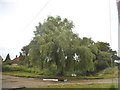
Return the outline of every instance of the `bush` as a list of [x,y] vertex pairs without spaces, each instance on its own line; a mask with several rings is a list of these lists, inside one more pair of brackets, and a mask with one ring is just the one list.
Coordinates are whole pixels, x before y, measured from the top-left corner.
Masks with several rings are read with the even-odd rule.
[[43,72],[38,68],[33,68],[35,67],[30,68],[23,66],[14,66],[8,65],[4,65],[3,67],[2,65],[2,70],[3,72],[16,71],[21,71],[26,72],[39,74],[43,74]]
[[55,64],[51,64],[50,69],[50,73],[51,71],[52,75],[57,75],[58,71],[57,70],[57,65]]
[[95,67],[97,72],[98,71],[104,70],[104,69],[109,67],[109,65],[106,61],[102,60],[99,60],[95,62]]
[[110,67],[108,68],[107,68],[97,73],[98,76],[105,78],[117,78],[118,76],[118,68],[116,67]]
[[5,65],[3,67],[2,65],[2,70],[3,72],[10,71],[22,71],[23,69],[23,67],[17,66]]
[[43,69],[43,74],[46,76],[51,76],[52,74],[49,69]]

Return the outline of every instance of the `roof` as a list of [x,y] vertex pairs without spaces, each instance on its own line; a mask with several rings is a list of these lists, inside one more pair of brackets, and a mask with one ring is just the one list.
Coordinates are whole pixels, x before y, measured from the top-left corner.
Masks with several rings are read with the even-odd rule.
[[12,64],[17,64],[19,61],[19,57],[16,58],[10,61],[12,61]]

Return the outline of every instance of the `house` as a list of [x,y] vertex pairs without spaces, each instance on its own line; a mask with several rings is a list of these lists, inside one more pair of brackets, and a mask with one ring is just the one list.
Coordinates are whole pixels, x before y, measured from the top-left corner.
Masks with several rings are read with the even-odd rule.
[[16,58],[12,60],[11,64],[12,62],[12,65],[18,65],[18,63],[20,59],[19,56],[18,58],[16,54]]

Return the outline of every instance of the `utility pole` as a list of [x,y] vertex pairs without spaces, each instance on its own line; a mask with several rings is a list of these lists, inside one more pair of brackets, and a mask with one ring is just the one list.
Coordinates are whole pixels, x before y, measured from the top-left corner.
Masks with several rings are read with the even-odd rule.
[[117,0],[117,4],[118,14],[118,55],[120,58],[120,0]]
[[[118,55],[120,58],[120,0],[117,0],[117,4],[118,14]],[[119,90],[120,90],[120,62],[118,65],[118,86]]]

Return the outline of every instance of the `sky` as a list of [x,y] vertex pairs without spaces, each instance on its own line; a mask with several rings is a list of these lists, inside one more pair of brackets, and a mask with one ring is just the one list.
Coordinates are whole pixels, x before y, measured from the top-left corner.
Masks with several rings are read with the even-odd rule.
[[92,38],[95,42],[99,41],[108,42],[113,50],[118,50],[118,20],[117,11],[116,0],[0,0],[0,54],[4,59],[9,52],[11,58],[13,59],[17,55],[19,55],[19,51],[20,53],[22,47],[29,44],[29,43],[32,39],[34,36],[33,31],[35,31],[35,26],[37,26],[39,22],[43,22],[49,16],[61,16],[62,18],[66,18],[73,21],[75,28],[73,29],[74,33],[77,33],[81,38],[84,37]]

